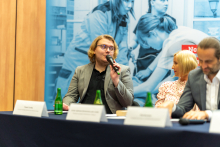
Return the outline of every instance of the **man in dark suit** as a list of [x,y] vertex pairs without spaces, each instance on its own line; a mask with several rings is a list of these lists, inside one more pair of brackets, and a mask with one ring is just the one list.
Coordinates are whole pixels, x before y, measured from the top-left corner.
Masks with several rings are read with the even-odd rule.
[[116,113],[116,111],[124,108],[131,105],[133,100],[133,85],[130,73],[130,67],[119,64],[114,61],[113,65],[119,69],[120,76],[113,69],[113,68],[106,59],[106,55],[110,55],[114,59],[116,59],[118,52],[118,47],[114,39],[109,35],[101,35],[96,38],[92,43],[88,52],[89,60],[90,58],[90,63],[82,66],[77,67],[71,81],[70,85],[66,94],[63,99],[63,109],[68,111],[70,103],[75,103],[79,101],[79,103],[89,104],[93,104],[95,99],[96,94],[96,90],[101,90],[101,97],[107,113]]
[[[220,109],[219,101],[220,99],[220,92],[219,88],[220,78],[220,71],[219,73],[220,65],[220,44],[218,39],[210,37],[204,39],[198,44],[197,51],[199,62],[201,69],[196,69],[190,72],[188,76],[188,80],[183,93],[178,104],[176,105],[172,102],[168,102],[168,101],[158,107],[163,108],[165,107],[169,109],[170,115],[172,112],[172,117],[181,117],[189,119],[211,119],[212,115],[212,111],[215,110]],[[196,103],[201,111],[190,111],[193,107],[195,103]]]

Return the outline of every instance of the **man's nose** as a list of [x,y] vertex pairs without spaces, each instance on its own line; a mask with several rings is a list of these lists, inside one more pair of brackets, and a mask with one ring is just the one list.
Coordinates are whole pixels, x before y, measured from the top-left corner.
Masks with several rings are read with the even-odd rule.
[[207,68],[207,64],[203,63],[200,63],[200,65],[203,69]]

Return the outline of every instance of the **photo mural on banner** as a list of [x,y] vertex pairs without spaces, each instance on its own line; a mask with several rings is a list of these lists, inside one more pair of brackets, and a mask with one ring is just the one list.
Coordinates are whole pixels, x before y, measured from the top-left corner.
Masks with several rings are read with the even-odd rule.
[[[130,66],[134,89],[134,100],[142,106],[144,105],[147,91],[152,92],[153,102],[155,103],[157,99],[157,95],[159,86],[166,81],[173,81],[177,80],[172,70],[173,56],[176,52],[182,50],[182,45],[197,45],[204,37],[212,36],[219,39],[220,16],[219,0],[129,0],[47,0],[46,41],[46,61],[45,100],[48,108],[52,110],[57,87],[61,88],[62,97],[66,94],[72,77],[77,66],[80,66],[89,63],[87,52],[92,41],[98,36],[104,34],[108,34],[114,37],[119,47],[119,53],[115,62]],[[123,15],[117,15],[115,9],[123,11]]]

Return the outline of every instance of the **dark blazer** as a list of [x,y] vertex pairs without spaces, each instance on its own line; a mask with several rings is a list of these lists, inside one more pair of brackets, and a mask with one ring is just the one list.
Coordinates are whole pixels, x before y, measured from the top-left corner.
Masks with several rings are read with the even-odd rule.
[[[207,110],[206,107],[206,87],[207,83],[204,79],[204,74],[202,70],[200,69],[195,69],[190,72],[188,76],[188,80],[186,84],[185,88],[181,97],[177,105],[176,106],[176,110],[172,113],[172,117],[182,117],[185,113],[189,111],[193,108],[195,102],[197,104],[200,110]],[[219,88],[218,95],[218,109],[220,109],[219,101],[220,99],[220,90]],[[220,86],[219,87],[220,89]]]
[[[107,67],[105,79],[104,84],[104,91],[106,100],[109,107],[112,112],[112,113],[116,113],[116,110],[120,110],[125,108],[123,107],[131,106],[132,102],[134,98],[133,93],[133,85],[130,73],[130,67],[126,66],[120,64],[121,69],[121,73],[119,79],[120,79],[117,88],[115,88],[110,76],[110,68],[109,66]],[[63,99],[63,102],[68,105],[70,105],[70,103],[74,103],[78,102],[79,97],[80,98],[79,103],[83,100],[86,94],[89,84],[91,76],[93,71],[94,66],[93,62],[85,65],[77,67],[71,81],[70,85],[66,94]]]

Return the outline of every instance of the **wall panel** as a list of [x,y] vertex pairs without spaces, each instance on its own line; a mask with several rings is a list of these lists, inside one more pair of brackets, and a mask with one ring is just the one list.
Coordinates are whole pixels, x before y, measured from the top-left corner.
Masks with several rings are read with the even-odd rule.
[[46,0],[17,0],[17,16],[16,39],[16,57],[15,80],[15,93],[14,102],[19,99],[25,100],[29,100],[44,101],[44,91],[45,69],[45,44],[46,10]]
[[13,105],[14,85],[14,71],[15,51],[15,35],[16,15],[16,0],[1,0],[0,3],[0,54],[0,111],[12,111],[13,109]]

